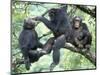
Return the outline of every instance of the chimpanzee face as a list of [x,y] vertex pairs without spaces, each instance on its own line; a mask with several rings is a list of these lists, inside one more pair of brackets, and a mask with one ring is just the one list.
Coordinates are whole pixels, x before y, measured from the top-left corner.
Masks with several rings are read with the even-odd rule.
[[80,26],[80,21],[76,20],[75,22],[74,20],[74,26],[75,28],[79,28]]
[[82,20],[80,17],[76,16],[75,18],[74,16],[73,22],[74,28],[78,29],[80,27]]
[[33,29],[35,26],[35,21],[32,20],[32,18],[27,18],[29,19],[25,19],[24,22],[24,28],[27,29]]

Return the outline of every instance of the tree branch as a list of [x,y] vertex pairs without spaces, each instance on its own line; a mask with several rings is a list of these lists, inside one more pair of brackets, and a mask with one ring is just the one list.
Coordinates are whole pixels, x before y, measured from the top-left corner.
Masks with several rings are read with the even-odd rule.
[[96,58],[95,54],[92,53],[91,50],[87,51],[85,50],[81,50],[76,48],[68,43],[67,42],[64,48],[68,49],[73,52],[79,53],[83,55],[85,57],[93,64],[96,66]]
[[95,8],[92,10],[85,6],[81,6],[77,5],[76,7],[78,8],[82,11],[86,13],[95,18],[96,18],[96,8]]
[[[96,66],[96,58],[95,54],[92,53],[90,49],[89,51],[83,49],[83,50],[78,49],[71,44],[70,43],[66,43],[64,48],[65,48],[73,52],[74,52],[78,53],[82,55],[86,58],[95,66]],[[18,61],[17,61],[16,65],[20,64],[24,64],[24,60],[23,59]],[[34,63],[34,62],[33,61],[33,63]]]

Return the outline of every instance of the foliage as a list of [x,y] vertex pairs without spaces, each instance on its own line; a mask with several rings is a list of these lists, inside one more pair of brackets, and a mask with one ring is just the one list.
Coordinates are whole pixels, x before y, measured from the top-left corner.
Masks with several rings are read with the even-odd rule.
[[[56,7],[58,8],[60,5],[61,4],[51,4],[43,3],[27,2],[12,2],[12,31],[11,35],[12,39],[12,64],[13,64],[19,61],[22,57],[22,55],[19,48],[18,42],[18,38],[20,33],[22,29],[23,23],[24,18],[29,17],[33,17],[42,15],[44,12],[51,8]],[[60,58],[61,60],[59,64],[54,70],[55,71],[71,70],[88,69],[92,69],[96,67],[88,61],[85,57],[77,53],[72,52],[66,49],[63,49],[63,48],[59,51],[61,52],[61,56]],[[12,66],[12,73],[21,73],[38,72],[48,72],[49,70],[49,65],[51,64],[52,60],[52,51],[51,54],[45,55],[39,59],[39,61],[32,64],[31,69],[28,71],[26,71],[25,66],[21,64],[21,65],[20,64],[16,65]],[[93,38],[92,37],[92,41],[93,39],[91,49],[95,54],[96,44],[96,27],[95,18],[92,17],[79,9],[74,6],[76,5],[68,5],[68,13],[70,18],[71,18],[76,15],[81,16],[83,19],[85,23],[87,23],[89,29],[91,33]],[[50,31],[43,23],[39,23],[37,27],[36,26],[36,30],[37,32],[39,37],[43,35],[44,34],[48,33]],[[53,36],[53,34],[49,34],[51,35],[48,35],[40,39],[41,43],[46,43],[46,42],[49,38]],[[48,18],[48,13],[47,15],[44,16]],[[20,65],[21,66],[17,66],[19,65]]]

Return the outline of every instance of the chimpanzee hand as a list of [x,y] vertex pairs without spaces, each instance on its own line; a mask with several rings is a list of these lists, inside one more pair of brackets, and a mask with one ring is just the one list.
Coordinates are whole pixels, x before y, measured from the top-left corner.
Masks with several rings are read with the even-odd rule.
[[38,16],[34,18],[34,20],[39,21],[42,19],[42,16]]
[[84,45],[80,44],[79,43],[78,48],[82,49],[84,47],[82,46]]
[[89,50],[91,46],[91,45],[88,44],[84,47],[88,50]]

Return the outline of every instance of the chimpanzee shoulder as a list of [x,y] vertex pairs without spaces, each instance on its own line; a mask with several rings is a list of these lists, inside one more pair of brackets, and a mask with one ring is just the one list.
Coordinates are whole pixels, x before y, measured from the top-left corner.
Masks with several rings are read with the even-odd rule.
[[88,31],[89,31],[88,27],[86,23],[82,23],[82,29]]

